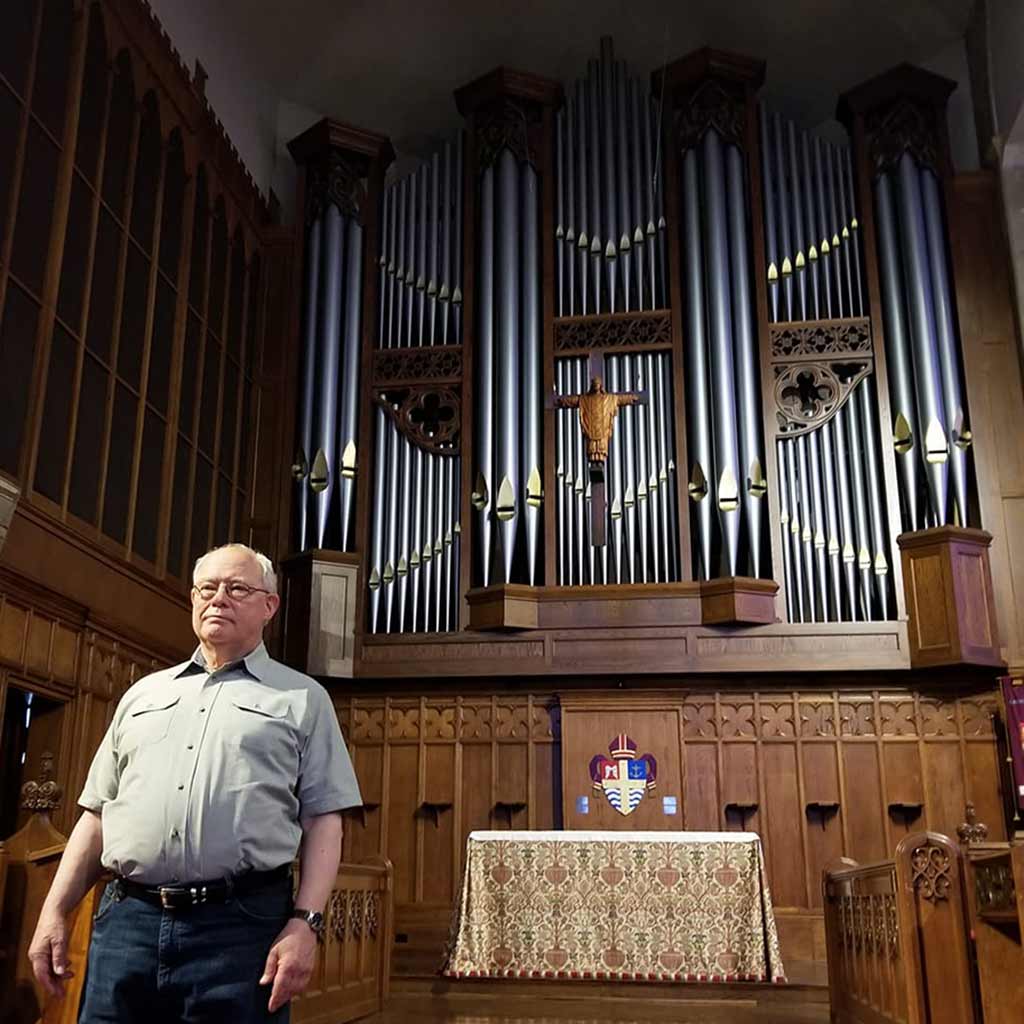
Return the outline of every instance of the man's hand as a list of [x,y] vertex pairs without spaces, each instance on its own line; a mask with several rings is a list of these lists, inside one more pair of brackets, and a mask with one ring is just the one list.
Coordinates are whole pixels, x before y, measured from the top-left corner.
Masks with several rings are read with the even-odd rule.
[[62,998],[64,982],[74,976],[67,955],[67,928],[65,916],[58,911],[43,906],[29,949],[28,956],[36,979],[53,998]]
[[316,937],[307,923],[299,919],[291,919],[279,934],[269,952],[263,974],[259,982],[260,986],[273,983],[267,1010],[272,1013],[304,990],[309,982],[315,963],[317,948]]

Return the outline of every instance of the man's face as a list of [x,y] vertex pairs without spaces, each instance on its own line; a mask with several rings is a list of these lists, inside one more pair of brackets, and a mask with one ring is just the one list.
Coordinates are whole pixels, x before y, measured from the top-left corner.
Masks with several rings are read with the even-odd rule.
[[[248,652],[260,643],[264,626],[274,616],[279,604],[279,596],[263,592],[262,572],[258,563],[245,551],[228,548],[209,555],[200,564],[195,576],[192,594],[192,625],[197,638],[213,647],[240,654]],[[232,597],[228,592],[228,584],[245,584],[255,589],[244,598]],[[205,598],[197,591],[200,586],[219,584],[213,597]]]

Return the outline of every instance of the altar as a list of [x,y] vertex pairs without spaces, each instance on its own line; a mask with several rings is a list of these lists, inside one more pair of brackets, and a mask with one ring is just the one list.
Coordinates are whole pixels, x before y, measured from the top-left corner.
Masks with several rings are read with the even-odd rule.
[[757,834],[744,832],[476,831],[468,836],[466,865],[444,974],[457,978],[489,977],[689,982],[785,982],[761,841]]

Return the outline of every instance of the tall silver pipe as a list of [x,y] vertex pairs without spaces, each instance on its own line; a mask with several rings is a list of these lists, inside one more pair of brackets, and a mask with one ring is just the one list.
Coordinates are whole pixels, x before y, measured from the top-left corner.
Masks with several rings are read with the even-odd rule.
[[444,627],[447,632],[457,629],[457,606],[455,594],[458,574],[457,551],[457,533],[459,490],[459,482],[460,460],[458,456],[452,456],[449,460],[451,464],[449,471],[449,492],[447,526],[445,536],[445,552],[444,556],[445,576],[445,608]]
[[[645,409],[641,406],[627,406],[622,410],[622,414],[628,414],[634,436],[636,483],[636,511],[637,515],[640,581],[644,583],[650,582],[649,555],[650,536],[649,521],[649,507],[650,503],[648,465],[647,434],[645,422]],[[640,356],[626,356],[629,373],[627,384],[627,391],[639,391],[639,376]]]
[[535,584],[537,575],[541,521],[542,475],[541,344],[540,276],[538,272],[539,198],[536,171],[527,161],[521,168],[522,259],[521,263],[522,309],[521,343],[522,347],[522,448],[520,462],[519,492],[524,502],[527,564],[527,579],[531,586]]
[[310,509],[314,496],[309,489],[311,467],[313,459],[313,431],[317,369],[317,345],[319,322],[318,314],[320,293],[320,283],[322,218],[318,217],[310,226],[307,243],[306,280],[306,298],[303,351],[303,381],[299,431],[300,439],[300,453],[296,460],[296,502],[299,551],[315,546],[310,520]]
[[632,166],[633,171],[631,197],[633,256],[636,302],[636,308],[640,310],[650,309],[645,297],[644,276],[644,267],[646,255],[644,251],[645,234],[643,224],[642,198],[644,177],[648,173],[645,163],[645,152],[641,142],[641,85],[631,80],[629,84],[629,115],[631,128]]
[[923,441],[923,453],[926,464],[926,480],[933,512],[938,523],[947,524],[948,422],[944,407],[939,364],[935,343],[936,333],[933,296],[929,268],[920,181],[913,157],[904,152],[898,167],[898,201],[900,234],[909,308],[915,387],[919,417],[918,435]]
[[640,105],[643,113],[645,180],[646,200],[645,204],[646,220],[644,231],[646,238],[648,288],[650,295],[648,308],[653,309],[659,308],[657,289],[657,259],[658,231],[655,201],[655,175],[660,173],[660,167],[655,166],[655,158],[656,147],[654,141],[653,114],[645,99]]
[[407,287],[405,282],[408,269],[406,264],[407,252],[407,230],[406,223],[408,211],[408,198],[409,182],[406,177],[398,184],[398,213],[396,229],[397,245],[395,278],[396,284],[396,298],[395,333],[392,340],[392,347],[404,347],[408,345],[406,310]]
[[665,553],[665,581],[679,580],[680,576],[678,507],[675,480],[671,478],[670,467],[674,465],[672,458],[674,450],[674,430],[672,410],[672,398],[669,382],[672,378],[669,353],[660,353],[655,357],[656,419],[658,454],[659,505],[666,540]]
[[430,633],[436,617],[436,602],[435,575],[438,570],[434,553],[434,538],[436,531],[438,508],[438,467],[439,457],[432,452],[425,452],[424,456],[423,531],[422,541],[423,545],[420,554],[423,597],[423,630]]
[[387,447],[386,431],[388,426],[387,416],[381,407],[377,407],[374,416],[375,434],[374,485],[372,497],[371,542],[371,565],[368,579],[370,619],[370,633],[377,633],[380,629],[380,604],[385,551],[384,544],[387,504],[387,492],[385,488]]
[[506,148],[497,159],[497,292],[499,299],[496,321],[496,362],[500,383],[495,389],[496,430],[496,477],[498,484],[495,508],[501,545],[502,582],[511,582],[516,533],[520,517],[522,496],[519,492],[519,429],[521,372],[519,343],[520,311],[519,271],[520,264],[519,176],[515,156]]
[[763,500],[766,490],[764,477],[759,405],[759,361],[756,348],[750,285],[743,160],[738,148],[730,146],[727,151],[727,200],[729,223],[730,280],[732,293],[733,340],[735,351],[735,386],[738,399],[737,409],[743,504],[750,561],[749,572],[754,578],[761,576],[761,557]]
[[793,557],[790,527],[792,515],[789,502],[790,487],[787,474],[787,456],[785,442],[781,439],[776,439],[776,448],[778,492],[780,503],[780,512],[779,521],[781,533],[787,621],[792,622],[800,621],[797,611],[797,593],[793,562]]
[[417,174],[420,180],[419,195],[420,201],[417,231],[417,265],[415,275],[417,322],[417,345],[422,346],[426,343],[427,311],[426,287],[427,283],[427,241],[429,233],[428,220],[428,195],[429,191],[428,166],[423,166]]
[[780,284],[778,243],[776,231],[775,202],[773,182],[774,163],[772,147],[772,136],[769,130],[767,114],[764,104],[759,104],[759,113],[761,144],[761,155],[765,221],[768,293],[770,309],[770,318],[772,322],[779,322],[779,294]]
[[810,142],[807,132],[801,132],[801,163],[803,179],[803,187],[805,230],[805,236],[807,248],[807,266],[806,275],[808,279],[810,292],[810,309],[815,320],[822,317],[822,303],[820,288],[817,241],[820,237],[820,227],[817,223],[817,214],[810,157]]
[[857,389],[865,459],[866,485],[872,542],[872,569],[878,603],[882,619],[888,619],[888,575],[889,571],[886,538],[887,532],[882,498],[884,485],[879,462],[876,431],[877,413],[872,397],[870,379],[865,379]]
[[[565,500],[566,453],[565,444],[568,434],[566,427],[566,418],[569,414],[569,410],[558,407],[555,411],[555,527],[557,548],[556,561],[559,586],[564,587],[568,585],[568,563],[566,543],[567,539],[568,521],[565,511],[566,507]],[[555,394],[566,394],[563,378],[564,360],[555,359]]]
[[604,312],[601,301],[602,257],[603,252],[602,231],[608,225],[604,218],[604,205],[602,201],[601,176],[601,163],[602,153],[600,132],[598,127],[601,115],[601,99],[598,64],[595,60],[588,63],[588,80],[586,84],[588,111],[588,160],[590,175],[589,186],[590,212],[590,274],[593,292],[592,313]]
[[793,439],[796,472],[799,488],[799,495],[801,515],[801,528],[800,537],[803,560],[805,591],[805,621],[821,621],[820,606],[822,601],[823,583],[818,570],[824,570],[824,559],[819,564],[815,545],[814,512],[811,496],[811,483],[807,457],[806,439],[802,434]]
[[811,514],[817,591],[816,602],[819,609],[819,621],[828,621],[831,617],[828,604],[828,561],[826,531],[825,498],[823,486],[817,431],[811,431],[806,435],[802,435],[800,440],[805,451],[801,453],[809,472],[808,484],[811,498]]
[[936,336],[943,400],[946,413],[945,425],[949,442],[948,448],[957,525],[968,526],[968,475],[966,447],[970,439],[966,424],[966,410],[962,393],[957,338],[945,245],[946,236],[939,183],[934,173],[925,167],[920,172],[935,318]]
[[341,402],[338,444],[340,448],[340,551],[355,551],[355,492],[357,469],[357,444],[361,331],[363,227],[353,219],[349,221],[346,234],[344,335],[341,354],[342,362]]
[[462,288],[464,255],[463,246],[463,211],[464,153],[464,132],[460,131],[457,136],[456,155],[455,188],[453,198],[455,213],[455,236],[453,246],[454,251],[453,286],[451,301],[453,322],[456,344],[462,344]]
[[397,633],[405,632],[408,601],[408,584],[409,562],[411,555],[410,545],[412,512],[411,507],[412,452],[410,442],[403,436],[399,442],[400,469],[399,474],[399,524],[398,561],[396,565],[397,587]]
[[810,567],[805,564],[802,535],[804,511],[800,505],[799,494],[799,485],[795,455],[795,446],[793,438],[786,438],[784,444],[786,461],[785,476],[789,493],[789,529],[791,540],[793,579],[793,590],[796,622],[811,621],[811,615],[807,608],[805,589],[805,582],[810,574]]
[[862,255],[859,240],[859,223],[856,213],[855,184],[852,160],[849,146],[843,146],[842,151],[847,198],[847,205],[850,215],[849,230],[850,234],[849,243],[850,256],[854,271],[854,290],[855,307],[859,315],[863,316],[866,312],[863,293]]
[[436,150],[432,156],[429,172],[430,184],[430,232],[429,255],[429,276],[426,288],[426,293],[429,310],[428,344],[434,345],[439,343],[437,324],[437,296],[439,288],[440,208],[440,153]]
[[645,425],[646,443],[649,455],[648,478],[648,495],[651,543],[652,581],[661,582],[669,578],[663,571],[663,564],[667,555],[663,523],[663,490],[659,476],[659,455],[657,413],[657,391],[655,362],[660,356],[656,353],[647,353],[640,357],[643,365],[642,389],[646,392],[646,403],[640,407],[640,415]]
[[833,619],[843,621],[842,588],[843,577],[836,475],[833,446],[827,424],[820,429],[810,432],[812,453],[815,448],[819,449],[819,454],[823,475],[827,535],[826,546],[830,571],[829,575],[831,600],[834,612]]
[[451,309],[450,305],[453,275],[452,258],[452,226],[453,204],[461,201],[461,188],[453,190],[452,163],[452,147],[450,142],[446,142],[444,148],[444,166],[441,277],[438,293],[438,298],[442,319],[441,344],[448,344]]
[[614,104],[614,91],[612,42],[610,37],[602,37],[600,70],[601,120],[600,128],[603,157],[603,194],[605,218],[604,255],[606,259],[606,273],[608,297],[608,311],[613,312],[617,311],[615,282],[616,268],[614,261],[617,255],[616,245],[619,235],[618,213],[616,199]]
[[576,118],[577,146],[579,157],[577,164],[577,190],[578,212],[577,220],[578,228],[576,243],[580,275],[580,312],[585,316],[589,310],[588,271],[590,257],[589,252],[590,241],[588,231],[593,229],[593,222],[589,220],[590,207],[588,201],[588,180],[587,169],[594,163],[587,150],[588,100],[585,81],[576,81]]
[[814,143],[814,186],[819,232],[818,255],[821,284],[824,292],[824,308],[828,319],[840,315],[833,301],[833,262],[831,252],[831,235],[829,213],[826,202],[827,183],[824,172],[823,145],[821,138],[815,138]]
[[435,633],[444,630],[444,592],[445,581],[444,558],[444,539],[447,526],[447,514],[450,497],[450,480],[451,460],[446,456],[436,454],[436,503],[432,544],[433,564],[433,588],[432,601],[434,612],[433,624]]
[[618,277],[622,294],[622,310],[627,311],[633,309],[630,289],[632,270],[632,246],[629,162],[630,155],[627,140],[628,112],[626,102],[626,68],[624,63],[614,65],[616,85],[614,98],[616,109],[616,145],[618,161],[617,174],[618,198],[618,231],[617,246],[619,254]]
[[484,588],[490,584],[492,553],[492,513],[496,497],[494,467],[494,342],[493,324],[495,310],[494,273],[494,166],[489,166],[483,171],[480,187],[480,228],[481,236],[478,328],[480,337],[477,352],[477,417],[476,454],[478,465],[471,502],[477,514],[480,543],[478,549],[481,561],[481,577]]
[[[634,423],[635,406],[626,406],[621,411],[623,434],[622,438],[624,478],[623,509],[626,556],[626,574],[629,583],[637,582],[636,575],[639,538],[638,531],[638,520],[641,511],[637,506],[637,472]],[[614,390],[623,391],[632,390],[631,371],[631,357],[622,354],[619,358],[619,386]]]
[[781,117],[777,113],[772,116],[772,154],[775,165],[775,176],[780,253],[781,262],[779,267],[781,295],[781,318],[789,322],[795,319],[792,271],[792,238],[790,226],[790,212],[784,165],[784,138]]
[[556,211],[555,242],[557,298],[557,316],[565,316],[569,304],[566,295],[566,283],[568,275],[565,266],[565,209],[564,198],[566,149],[564,140],[565,128],[565,112],[559,111],[556,115],[555,129],[556,171]]
[[378,260],[379,271],[378,296],[378,326],[377,349],[385,348],[386,330],[386,319],[388,311],[387,300],[388,224],[391,190],[385,187],[382,194],[381,209],[380,234],[380,254]]
[[[568,315],[576,315],[576,294],[575,271],[577,258],[576,249],[576,220],[575,169],[576,155],[574,145],[576,111],[574,107],[573,98],[569,94],[566,103],[565,142],[566,213],[564,256],[567,276]],[[582,152],[579,159],[583,159]]]
[[397,230],[399,195],[399,187],[393,184],[388,189],[389,201],[388,248],[387,273],[388,277],[388,298],[387,335],[385,339],[385,347],[394,347],[396,343],[398,321],[396,315],[397,237]]
[[[624,494],[625,472],[622,432],[616,431],[612,436],[609,448],[609,459],[611,466],[611,485],[609,497],[609,506],[613,544],[613,569],[616,583],[623,583],[625,574],[623,562],[624,540]],[[610,382],[610,391],[615,392],[620,391],[619,364],[619,356],[606,356],[605,361],[606,374]]]
[[827,143],[824,150],[827,185],[827,201],[832,234],[831,241],[831,258],[834,269],[833,281],[835,286],[836,312],[838,316],[851,316],[848,285],[849,281],[847,256],[841,238],[841,216],[839,204],[840,189],[837,180],[834,156],[834,147]]
[[409,568],[410,611],[409,616],[409,631],[414,632],[419,631],[421,618],[421,602],[423,575],[422,568],[423,523],[424,515],[423,499],[424,491],[424,451],[418,444],[411,448],[412,464],[411,476],[412,484],[410,507],[411,511],[411,530]]
[[725,564],[729,576],[737,575],[740,526],[738,447],[734,384],[735,377],[730,299],[727,289],[729,252],[726,231],[726,212],[723,188],[724,174],[720,139],[716,131],[707,131],[701,142],[702,179],[705,199],[704,214],[705,253],[708,276],[708,330],[711,375],[714,399],[712,411],[716,473],[715,493],[722,533]]
[[848,188],[845,178],[846,163],[843,150],[836,145],[833,149],[835,160],[837,201],[838,201],[843,272],[848,312],[851,317],[858,315],[861,311],[856,304],[854,285],[854,259],[850,224],[852,213],[849,204]]
[[387,465],[388,469],[386,555],[382,576],[385,610],[383,633],[393,632],[394,615],[396,568],[398,557],[399,535],[398,531],[399,501],[399,433],[393,422],[387,421]]
[[844,587],[849,622],[857,619],[857,586],[858,558],[857,541],[854,526],[852,488],[850,480],[850,465],[851,459],[844,418],[837,413],[824,427],[832,447],[837,486],[840,536]]
[[808,307],[806,264],[806,243],[803,219],[803,208],[800,185],[801,181],[798,169],[795,125],[790,120],[787,124],[787,152],[790,175],[789,197],[791,208],[790,214],[793,240],[793,275],[795,298],[795,308],[801,320],[806,320]]
[[325,215],[325,256],[322,289],[318,377],[319,392],[313,442],[316,448],[311,467],[311,481],[314,491],[316,547],[327,547],[329,514],[338,476],[336,447],[338,392],[341,349],[341,316],[345,222],[337,207],[330,205]]
[[700,578],[709,579],[714,575],[711,559],[713,505],[710,494],[715,479],[711,443],[711,422],[709,405],[710,387],[706,348],[707,328],[705,316],[704,264],[701,237],[700,204],[701,200],[697,153],[689,149],[683,156],[684,263],[687,327],[684,335],[687,358],[687,406],[691,427],[688,438],[691,462],[689,494],[696,506],[697,542]]
[[870,552],[871,539],[864,471],[863,433],[855,396],[851,395],[849,400],[839,409],[838,417],[845,427],[849,455],[850,477],[852,485],[851,493],[857,552],[857,565],[860,582],[860,606],[863,620],[869,621],[873,618],[871,577],[872,563]]
[[[575,547],[574,554],[574,576],[577,583],[582,584],[586,582],[584,577],[585,551],[589,547],[587,540],[589,525],[586,514],[586,493],[589,482],[588,462],[586,457],[584,438],[577,414],[573,416],[574,477],[573,486],[573,496],[575,521],[574,528]],[[585,383],[586,361],[582,358],[572,360],[570,377],[572,393],[579,394],[586,390]]]
[[902,495],[906,530],[920,529],[921,519],[918,505],[919,469],[915,449],[920,447],[921,438],[915,434],[919,420],[914,393],[913,376],[902,271],[896,237],[897,225],[889,176],[883,173],[875,183],[875,196],[879,267],[881,282],[886,346],[893,411],[892,431]]

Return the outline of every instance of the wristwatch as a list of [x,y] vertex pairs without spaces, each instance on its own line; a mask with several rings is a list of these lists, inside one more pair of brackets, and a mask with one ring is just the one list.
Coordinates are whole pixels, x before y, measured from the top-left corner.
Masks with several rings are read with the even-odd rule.
[[291,914],[291,918],[298,918],[304,920],[308,925],[315,935],[319,938],[323,937],[324,927],[324,917],[322,913],[300,908],[294,908]]

